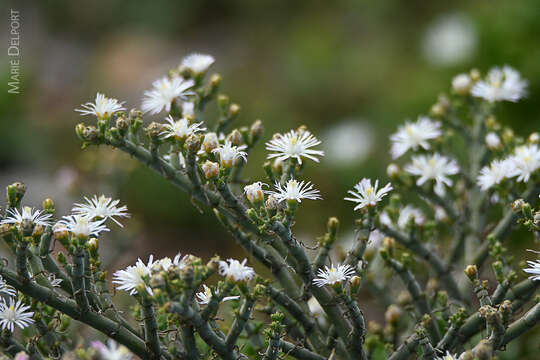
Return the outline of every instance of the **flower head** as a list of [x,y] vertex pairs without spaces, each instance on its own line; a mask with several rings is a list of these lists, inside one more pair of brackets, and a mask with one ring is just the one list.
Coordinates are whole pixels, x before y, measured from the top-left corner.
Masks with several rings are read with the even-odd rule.
[[46,214],[41,210],[35,210],[32,208],[25,205],[20,213],[17,208],[12,208],[7,210],[8,216],[0,222],[0,224],[15,224],[20,225],[23,221],[27,221],[37,225],[46,226],[51,224],[51,214]]
[[377,179],[372,187],[370,179],[363,178],[359,183],[354,186],[355,191],[349,190],[348,193],[354,197],[349,198],[348,196],[345,200],[354,202],[359,204],[355,206],[354,210],[358,210],[367,206],[374,206],[381,201],[383,197],[393,189],[390,183],[388,183],[382,188],[378,190],[378,181]]
[[247,162],[247,153],[241,150],[247,149],[245,145],[237,146],[233,146],[229,140],[226,140],[224,144],[212,150],[212,153],[215,153],[219,155],[221,165],[225,167],[232,167],[236,161],[240,158]]
[[390,139],[392,143],[391,154],[394,159],[398,158],[407,152],[409,149],[416,150],[420,147],[427,151],[430,147],[428,140],[438,138],[442,133],[440,129],[441,125],[440,122],[434,122],[429,118],[421,115],[415,123],[408,122],[404,125],[399,127],[397,132],[390,136]]
[[504,66],[502,69],[498,67],[492,68],[489,72],[485,80],[481,80],[475,83],[471,90],[473,96],[482,98],[490,102],[502,101],[506,100],[507,101],[516,102],[527,94],[527,81],[521,78],[519,72],[508,66]]
[[501,141],[499,137],[496,133],[492,132],[489,132],[485,137],[485,141],[488,148],[492,150],[496,150],[500,148],[502,144],[501,145]]
[[397,224],[400,229],[405,229],[413,217],[414,219],[414,223],[417,225],[422,225],[425,221],[424,215],[421,210],[414,207],[410,205],[407,205],[401,209],[400,208]]
[[254,269],[245,265],[248,259],[244,259],[241,263],[237,260],[233,259],[229,259],[226,261],[219,261],[219,271],[220,275],[231,278],[235,281],[251,280],[255,274]]
[[177,121],[174,120],[170,114],[165,120],[169,122],[163,126],[163,130],[160,135],[165,139],[173,137],[178,140],[184,140],[191,135],[198,132],[206,130],[206,128],[200,126],[203,124],[202,122],[190,124],[187,118],[183,118]]
[[326,285],[332,285],[338,283],[342,283],[346,281],[353,276],[355,272],[353,268],[349,265],[345,264],[341,265],[338,264],[337,266],[333,266],[329,267],[327,266],[318,270],[317,274],[317,278],[313,279],[313,284],[319,287],[322,287]]
[[268,155],[268,159],[276,158],[279,162],[291,158],[295,158],[299,164],[302,164],[302,157],[308,158],[316,162],[320,162],[317,156],[324,156],[324,151],[309,149],[322,143],[314,136],[310,132],[306,130],[300,132],[292,130],[284,135],[280,134],[276,134],[273,139],[266,143],[266,149],[275,153],[273,153]]
[[107,97],[103,94],[98,92],[95,99],[95,103],[89,102],[81,105],[82,109],[75,109],[75,111],[79,112],[83,115],[95,115],[99,119],[108,119],[115,113],[126,109],[122,106],[124,102],[120,103],[117,99]]
[[467,74],[462,73],[454,77],[452,81],[452,88],[457,94],[464,95],[468,93],[471,87],[472,83],[472,81],[469,75]]
[[196,74],[200,74],[206,72],[211,65],[216,61],[211,55],[202,54],[198,53],[193,53],[183,58],[181,64],[180,68],[186,68]]
[[138,287],[144,287],[149,294],[153,295],[152,289],[146,284],[145,279],[151,276],[151,270],[154,265],[153,257],[151,254],[147,265],[139,258],[135,265],[129,266],[124,270],[118,270],[113,275],[113,283],[118,284],[117,288],[120,290],[129,291],[129,295],[133,295],[138,293]]
[[99,341],[93,341],[90,346],[97,351],[99,356],[101,360],[131,360],[132,356],[128,349],[124,345],[119,345],[111,339],[109,339],[106,345]]
[[33,316],[34,312],[26,310],[30,310],[30,306],[25,305],[18,299],[16,303],[13,298],[9,298],[9,304],[3,299],[0,300],[0,327],[4,330],[9,329],[12,333],[14,330],[14,326],[17,325],[21,329],[23,329],[33,323],[34,323]]
[[294,200],[300,203],[302,199],[306,199],[315,200],[322,199],[320,195],[319,190],[313,188],[313,184],[310,182],[298,181],[292,178],[283,186],[276,180],[275,187],[276,191],[264,191],[267,193],[274,196],[280,202],[287,200]]
[[415,183],[419,186],[423,185],[427,180],[435,180],[435,192],[440,195],[444,194],[444,185],[450,186],[454,183],[448,176],[457,174],[459,171],[459,167],[455,161],[448,158],[437,153],[430,155],[424,155],[414,156],[411,163],[404,167],[406,171],[413,175],[420,176]]
[[143,100],[141,108],[144,113],[148,112],[153,115],[160,113],[164,108],[166,112],[170,112],[173,101],[177,98],[186,99],[187,95],[193,94],[193,92],[187,90],[194,86],[194,80],[185,80],[181,77],[176,76],[171,78],[164,77],[153,82],[153,89],[149,91],[144,92],[145,97]]
[[127,206],[122,206],[118,207],[119,200],[114,200],[111,198],[101,194],[100,196],[94,195],[94,197],[90,199],[85,196],[86,204],[75,204],[72,210],[75,214],[84,215],[91,219],[110,219],[120,226],[123,227],[114,217],[127,217],[131,216],[127,212]]
[[477,183],[481,190],[485,191],[497,184],[498,184],[510,175],[511,175],[513,166],[507,158],[506,160],[493,160],[489,166],[485,166],[480,170],[480,174],[477,178]]
[[[209,303],[212,297],[212,293],[210,288],[204,284],[203,283],[203,287],[204,291],[200,292],[197,293],[197,302],[201,305],[205,305]],[[225,297],[221,300],[222,302],[232,300],[236,300],[240,298],[240,296],[227,296],[229,297]]]
[[517,181],[527,182],[532,174],[533,173],[540,168],[540,148],[535,144],[530,145],[526,145],[520,146],[515,149],[514,154],[510,156],[509,160],[512,166],[511,175],[510,173],[509,177],[518,176]]
[[527,261],[527,264],[531,267],[523,269],[523,271],[527,273],[532,274],[529,278],[531,280],[536,281],[540,281],[540,260],[537,260],[533,261]]
[[440,357],[437,357],[436,360],[456,360],[458,359],[457,355],[454,355],[450,353],[447,351],[446,354]]
[[265,186],[269,186],[267,184],[260,182],[255,182],[251,184],[244,187],[244,191],[246,196],[251,203],[254,203],[259,202],[264,200],[264,192],[262,188]]
[[103,224],[105,219],[98,220],[94,220],[85,215],[75,214],[76,215],[64,216],[58,223],[65,226],[65,229],[72,233],[73,235],[78,236],[87,237],[91,235],[98,236],[101,232],[110,230]]
[[2,276],[0,274],[0,294],[4,294],[9,296],[11,297],[16,296],[17,292],[12,286],[8,285]]
[[173,267],[175,267],[180,270],[184,268],[185,268],[186,264],[187,255],[186,255],[182,257],[180,253],[178,253],[174,258],[172,261],[169,257],[165,257],[153,263],[152,266],[151,270],[154,271],[158,271],[162,270],[166,272]]

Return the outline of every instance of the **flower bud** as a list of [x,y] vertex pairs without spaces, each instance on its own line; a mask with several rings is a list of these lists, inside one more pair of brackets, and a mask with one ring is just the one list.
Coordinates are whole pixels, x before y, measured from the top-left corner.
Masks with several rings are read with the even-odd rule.
[[477,69],[471,69],[470,73],[469,74],[472,81],[476,81],[480,80],[481,76],[481,74],[479,70]]
[[124,132],[128,130],[129,125],[127,121],[124,117],[118,117],[116,121],[116,128],[117,128],[122,132]]
[[387,309],[385,313],[385,319],[387,323],[394,325],[396,325],[399,321],[402,315],[402,311],[397,305],[393,304],[391,304]]
[[335,238],[336,235],[339,228],[339,220],[335,217],[330,217],[327,224],[328,233],[329,233],[331,238]]
[[537,132],[535,132],[529,135],[528,142],[532,144],[536,144],[539,143],[540,139],[540,134]]
[[471,79],[469,75],[464,73],[458,75],[453,78],[452,83],[452,87],[453,91],[460,95],[467,95],[471,87],[472,83]]
[[513,211],[516,213],[523,211],[527,204],[524,200],[520,198],[521,199],[515,199],[517,200],[513,201],[511,206]]
[[23,183],[19,182],[15,182],[10,185],[8,185],[6,189],[8,206],[13,207],[17,207],[19,206],[22,199],[26,192],[26,185]]
[[216,73],[211,75],[209,80],[211,88],[215,89],[220,85],[222,81],[222,77],[218,74]]
[[400,167],[396,164],[394,163],[390,163],[387,167],[386,171],[388,176],[391,178],[395,178],[399,176],[400,171]]
[[250,129],[250,134],[252,138],[252,142],[254,142],[260,138],[263,135],[264,129],[263,125],[261,120],[256,120],[252,125]]
[[68,241],[69,234],[68,230],[65,225],[60,223],[56,223],[52,228],[55,239],[61,243],[62,243],[65,247]]
[[210,153],[219,146],[219,142],[218,139],[217,134],[213,132],[208,132],[210,133],[205,134],[202,146],[204,150],[206,153]]
[[254,205],[262,203],[263,200],[264,202],[264,192],[262,188],[265,184],[261,182],[255,182],[254,184],[248,185],[244,187],[244,191],[247,199]]
[[230,142],[234,145],[239,146],[243,144],[242,134],[241,134],[239,130],[235,129],[229,134],[228,138]]
[[208,179],[212,179],[216,178],[219,174],[219,164],[210,161],[206,161],[202,166],[202,169],[207,180]]
[[238,104],[234,103],[230,105],[229,110],[229,114],[231,118],[237,117],[240,111],[240,106]]
[[514,134],[513,130],[509,128],[505,128],[503,132],[502,136],[504,143],[510,143],[514,138]]
[[32,237],[38,241],[43,234],[44,230],[43,226],[39,224],[35,224],[33,228],[32,235]]
[[191,134],[187,139],[185,144],[185,148],[190,152],[192,153],[196,153],[199,150],[200,146],[200,139],[198,135],[194,134]]
[[48,198],[43,201],[42,205],[45,212],[51,214],[55,212],[55,206],[54,201],[50,198]]
[[468,265],[465,269],[464,271],[467,277],[472,281],[476,279],[477,277],[477,269],[476,265]]
[[355,275],[350,279],[350,289],[351,295],[356,295],[359,290],[361,286],[361,279],[359,276]]
[[432,106],[430,111],[432,116],[433,115],[435,117],[442,117],[445,113],[445,109],[440,103],[436,103],[433,105]]
[[160,124],[156,122],[152,122],[147,126],[146,131],[146,132],[148,136],[152,141],[156,141],[158,140],[162,130],[162,124]]
[[218,105],[222,112],[226,112],[230,102],[230,100],[228,96],[223,94],[219,94],[221,95],[218,95],[217,100]]
[[87,246],[90,253],[96,253],[99,247],[98,239],[93,237],[87,241]]
[[486,135],[485,140],[487,147],[491,150],[499,150],[502,146],[501,140],[500,139],[496,133],[492,132],[491,132]]

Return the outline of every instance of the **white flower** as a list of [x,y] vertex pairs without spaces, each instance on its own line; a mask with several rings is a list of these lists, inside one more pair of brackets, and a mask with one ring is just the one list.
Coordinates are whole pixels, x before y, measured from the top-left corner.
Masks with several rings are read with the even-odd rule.
[[517,181],[527,182],[532,174],[533,173],[540,168],[540,148],[535,144],[530,145],[526,145],[520,146],[516,148],[513,155],[509,158],[512,165],[512,170],[509,177],[518,176]]
[[83,109],[75,109],[75,111],[79,112],[83,115],[95,115],[99,119],[109,119],[113,114],[117,112],[126,109],[122,106],[125,102],[119,103],[117,99],[111,98],[106,97],[105,95],[98,92],[95,99],[95,103],[89,102],[81,105]]
[[428,140],[438,138],[442,133],[440,129],[441,125],[440,122],[433,122],[430,118],[423,116],[419,116],[417,121],[413,123],[407,121],[405,125],[399,127],[397,132],[390,136],[390,140],[392,141],[391,154],[394,159],[398,158],[407,152],[409,149],[416,150],[421,147],[425,150],[431,149]]
[[86,237],[91,235],[98,236],[101,232],[110,230],[103,224],[105,219],[98,220],[94,221],[90,218],[84,215],[74,214],[76,215],[64,216],[58,223],[64,225],[66,229],[76,236],[81,236]]
[[397,222],[398,227],[404,230],[411,220],[411,218],[414,218],[414,223],[417,225],[423,225],[425,221],[425,217],[421,210],[414,207],[410,205],[407,205],[400,210]]
[[59,287],[63,280],[61,279],[57,279],[55,275],[55,274],[50,273],[49,275],[48,273],[47,279],[51,286],[54,287]]
[[[201,305],[205,305],[209,303],[212,297],[212,293],[210,288],[204,284],[203,283],[203,287],[204,291],[196,293],[198,299],[197,302]],[[236,300],[240,298],[240,296],[227,296],[229,297],[225,297],[221,300],[222,302],[232,300]]]
[[540,281],[540,260],[535,260],[537,261],[527,261],[527,264],[531,267],[523,269],[524,272],[528,273],[533,275],[528,278],[534,281]]
[[154,265],[153,258],[151,254],[147,265],[139,258],[134,266],[129,266],[124,270],[118,270],[113,275],[113,283],[118,284],[117,289],[127,291],[132,295],[138,293],[137,287],[144,287],[149,294],[154,295],[151,287],[146,284],[145,279],[146,278],[151,276],[151,270]]
[[10,297],[15,296],[16,296],[17,292],[16,291],[12,286],[8,285],[2,276],[0,274],[0,294],[4,294],[10,296]]
[[306,182],[303,181],[299,182],[296,180],[291,178],[284,187],[277,180],[274,186],[275,186],[276,191],[270,191],[272,190],[264,191],[268,194],[273,195],[280,202],[287,200],[294,200],[300,203],[302,199],[308,199],[315,200],[322,199],[320,195],[318,190],[313,188],[313,183],[312,185],[310,181]]
[[384,196],[393,189],[390,183],[388,183],[382,188],[378,190],[378,181],[377,179],[372,187],[370,179],[363,178],[359,183],[354,186],[355,191],[349,190],[348,193],[354,197],[350,198],[348,196],[345,200],[354,202],[359,204],[355,206],[354,210],[358,210],[367,206],[374,206],[381,201]]
[[188,69],[197,74],[203,73],[207,71],[210,66],[215,62],[215,59],[210,55],[194,53],[183,58],[181,64],[181,68],[183,67]]
[[264,186],[268,186],[267,184],[260,182],[254,182],[253,184],[245,186],[244,189],[245,194],[248,199],[251,203],[255,203],[264,200],[264,192],[262,188]]
[[33,316],[34,312],[26,310],[30,310],[30,306],[25,305],[19,300],[15,303],[14,299],[10,297],[9,302],[9,306],[6,302],[4,298],[0,300],[0,326],[3,331],[7,329],[14,333],[14,326],[17,325],[21,329],[23,329],[33,323],[34,323]]
[[217,134],[214,132],[210,132],[205,134],[204,139],[202,144],[202,148],[203,148],[205,152],[210,153],[219,146],[219,142]]
[[281,161],[291,158],[295,158],[299,164],[302,164],[302,156],[319,163],[319,159],[315,156],[324,156],[324,151],[309,149],[322,143],[308,131],[297,132],[297,131],[292,130],[284,135],[280,134],[276,134],[273,139],[266,143],[266,149],[276,153],[269,154],[267,159],[276,158]]
[[123,226],[114,217],[124,217],[129,218],[130,216],[127,212],[127,206],[122,206],[118,207],[119,200],[114,200],[111,198],[101,194],[98,198],[96,194],[90,199],[85,196],[86,204],[80,204],[76,203],[72,210],[75,214],[84,215],[91,219],[110,219],[120,226]]
[[232,167],[236,161],[240,158],[247,162],[247,153],[241,150],[246,149],[246,145],[237,146],[233,146],[229,140],[226,140],[224,145],[222,145],[212,150],[212,153],[217,153],[219,156],[221,165],[225,167]]
[[157,261],[152,264],[152,269],[150,270],[157,271],[162,270],[166,272],[173,266],[180,270],[184,268],[185,268],[187,255],[186,255],[182,257],[180,253],[178,253],[174,258],[172,261],[169,257],[165,257]]
[[51,224],[51,214],[46,214],[41,210],[35,210],[32,208],[25,205],[20,213],[17,208],[12,208],[7,210],[8,216],[0,222],[0,224],[15,224],[20,225],[24,221],[28,221],[34,224],[43,226],[45,227]]
[[491,132],[486,135],[485,140],[487,147],[492,150],[496,150],[500,148],[501,146],[501,141],[499,137],[496,133],[492,132]]
[[101,360],[130,360],[133,358],[131,354],[127,348],[123,345],[119,345],[114,341],[109,338],[106,345],[99,341],[95,341],[91,343],[91,347],[97,350]]
[[510,175],[513,169],[511,162],[507,159],[503,160],[493,160],[489,166],[485,166],[480,170],[480,174],[477,179],[477,183],[481,190],[485,191],[499,183]]
[[165,120],[169,123],[163,126],[163,130],[160,135],[165,139],[172,137],[178,140],[184,140],[191,135],[198,132],[206,130],[206,128],[200,126],[203,124],[202,122],[190,124],[187,118],[183,118],[175,122],[170,114]]
[[475,83],[471,90],[473,96],[482,98],[490,102],[507,100],[506,101],[516,102],[525,96],[527,91],[527,81],[522,79],[521,78],[519,72],[510,67],[505,65],[502,69],[498,67],[492,68],[489,72],[485,80],[481,80]]
[[404,167],[406,171],[413,175],[420,176],[415,183],[419,186],[423,185],[427,180],[435,180],[435,192],[440,195],[444,194],[444,185],[450,186],[454,183],[448,176],[457,174],[459,172],[459,168],[456,162],[445,157],[437,153],[430,155],[426,155],[414,156],[411,163]]
[[219,274],[226,277],[231,278],[235,281],[239,281],[248,280],[252,279],[255,274],[254,269],[245,265],[248,259],[244,259],[241,263],[237,260],[233,259],[228,259],[227,262],[223,261],[219,261]]
[[177,98],[184,100],[187,96],[195,93],[187,90],[195,85],[193,80],[185,80],[181,77],[176,76],[171,78],[164,77],[153,82],[153,89],[149,91],[144,92],[145,97],[143,100],[141,108],[143,112],[147,113],[148,112],[153,115],[158,113],[165,109],[166,112],[170,112],[173,101]]
[[464,95],[468,93],[470,89],[472,84],[472,80],[468,74],[463,73],[458,75],[453,78],[452,83],[452,88],[457,94]]
[[441,357],[437,357],[436,360],[456,360],[458,359],[457,355],[453,355],[447,351],[446,354]]
[[318,278],[313,279],[313,284],[319,287],[322,287],[326,285],[332,285],[336,283],[341,283],[346,281],[354,275],[354,269],[349,265],[344,264],[340,266],[338,263],[337,267],[332,265],[330,268],[327,266],[318,270],[317,274]]

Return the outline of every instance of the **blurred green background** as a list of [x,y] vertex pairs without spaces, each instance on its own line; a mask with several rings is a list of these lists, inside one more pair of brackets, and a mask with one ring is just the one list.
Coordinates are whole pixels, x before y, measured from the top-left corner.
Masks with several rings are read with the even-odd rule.
[[[27,204],[38,205],[45,196],[53,197],[64,214],[80,196],[102,192],[120,198],[134,216],[126,222],[125,232],[114,231],[105,237],[115,242],[115,252],[106,253],[117,268],[151,252],[158,256],[189,252],[205,258],[215,254],[241,256],[237,247],[208,214],[201,215],[190,203],[189,198],[155,174],[110,148],[81,150],[73,128],[82,119],[73,109],[95,97],[96,90],[125,101],[129,107],[139,107],[144,90],[189,52],[211,53],[217,60],[212,70],[224,76],[222,91],[243,107],[237,126],[248,124],[259,118],[265,122],[265,142],[273,134],[306,124],[323,142],[327,155],[318,166],[311,161],[305,174],[320,189],[325,201],[304,202],[295,228],[301,238],[312,239],[323,233],[327,216],[339,216],[346,234],[354,218],[351,205],[341,200],[349,188],[364,176],[386,178],[384,171],[388,160],[388,137],[403,120],[425,114],[441,92],[447,91],[453,75],[476,67],[485,72],[490,66],[508,64],[519,70],[530,82],[529,98],[516,104],[501,104],[497,118],[523,136],[539,129],[540,81],[540,3],[536,0],[514,1],[354,1],[203,1],[99,1],[83,2],[63,1],[10,2],[3,6],[7,18],[10,7],[22,12],[22,94],[7,94],[8,58],[3,50],[0,75],[4,89],[0,94],[0,186],[19,179],[29,185]],[[263,180],[262,161],[266,153],[261,143],[250,157],[247,175],[254,180]],[[7,32],[2,31],[3,44],[7,44]]]

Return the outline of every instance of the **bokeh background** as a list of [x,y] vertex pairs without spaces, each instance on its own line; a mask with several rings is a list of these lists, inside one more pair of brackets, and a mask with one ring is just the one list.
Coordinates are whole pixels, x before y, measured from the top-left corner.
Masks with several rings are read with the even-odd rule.
[[[265,142],[272,134],[305,124],[323,141],[327,155],[318,166],[310,162],[305,175],[320,189],[325,201],[304,203],[295,229],[301,238],[310,240],[323,233],[328,216],[339,216],[345,237],[353,223],[352,206],[341,200],[349,188],[362,177],[385,177],[385,164],[389,162],[388,137],[403,120],[427,113],[441,92],[447,91],[453,75],[475,67],[485,72],[492,65],[510,64],[530,80],[529,98],[516,104],[502,104],[497,115],[502,124],[512,125],[520,136],[539,130],[540,80],[540,4],[537,0],[509,1],[361,1],[348,0],[295,2],[291,1],[206,0],[192,1],[95,1],[83,3],[67,1],[6,2],[3,8],[6,31],[9,7],[22,12],[22,87],[20,95],[7,94],[8,63],[7,51],[2,51],[0,74],[3,90],[0,94],[0,186],[19,180],[29,185],[26,203],[37,206],[45,196],[53,197],[61,214],[69,211],[71,204],[87,194],[104,193],[121,199],[134,215],[125,224],[125,231],[114,231],[104,237],[113,245],[105,257],[112,270],[130,263],[139,255],[173,256],[178,250],[207,258],[216,253],[225,256],[243,256],[240,250],[209,214],[201,214],[189,204],[189,198],[155,174],[120,153],[105,148],[81,150],[73,128],[82,119],[73,109],[95,97],[96,90],[125,101],[130,108],[140,106],[143,91],[190,52],[210,53],[218,60],[212,69],[224,76],[222,90],[243,107],[237,125],[246,125],[260,118],[265,122]],[[262,163],[265,148],[260,144],[251,156],[246,173],[252,180],[263,180]],[[7,31],[1,32],[2,44],[7,44]]]

